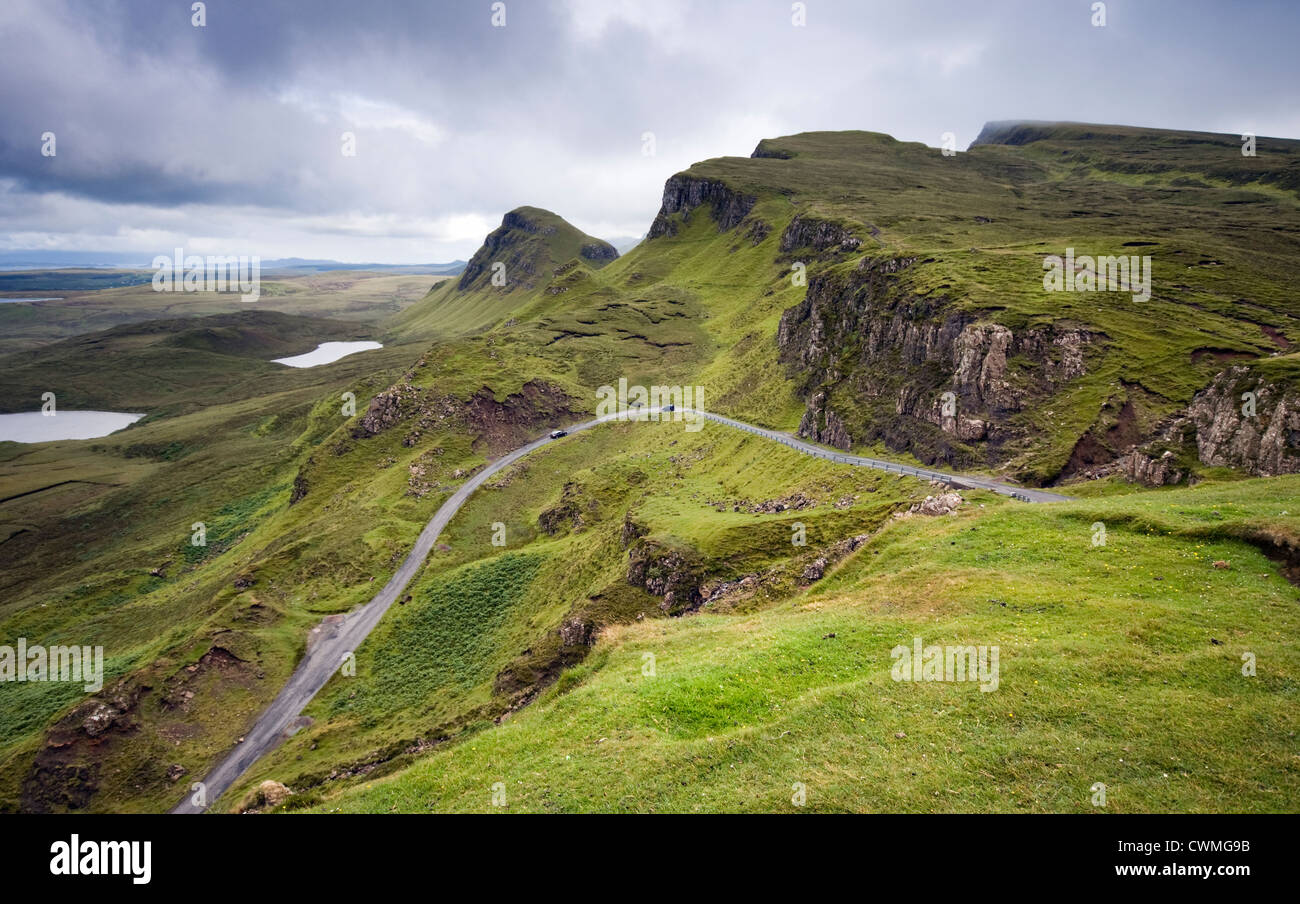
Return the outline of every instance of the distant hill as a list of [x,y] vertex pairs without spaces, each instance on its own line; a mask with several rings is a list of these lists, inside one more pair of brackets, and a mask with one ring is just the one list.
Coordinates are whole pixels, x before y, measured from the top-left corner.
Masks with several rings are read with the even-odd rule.
[[288,258],[262,261],[261,265],[264,273],[295,272],[365,271],[412,274],[447,275],[459,275],[466,266],[466,261],[460,260],[444,263],[416,264],[411,265],[371,263],[347,263],[325,259],[313,259]]
[[435,287],[429,296],[394,319],[394,325],[402,335],[447,335],[474,330],[498,321],[542,290],[554,295],[620,257],[615,246],[583,232],[553,212],[525,205],[505,214],[501,226],[489,234],[455,281],[448,281]]
[[[0,271],[52,271],[65,269],[88,270],[152,270],[153,255],[111,252],[50,251],[32,250],[0,252]],[[381,272],[441,275],[458,275],[467,263],[462,260],[440,263],[417,264],[351,263],[322,259],[285,258],[261,260],[262,273],[273,271],[298,273],[359,270]],[[172,249],[165,249],[158,254],[172,254]]]

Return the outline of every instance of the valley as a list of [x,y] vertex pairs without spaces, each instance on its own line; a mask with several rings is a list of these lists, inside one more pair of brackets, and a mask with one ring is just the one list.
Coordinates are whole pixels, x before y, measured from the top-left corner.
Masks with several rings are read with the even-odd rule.
[[[767,811],[799,806],[830,812],[1084,812],[1099,781],[1117,812],[1289,810],[1300,800],[1295,760],[1300,481],[1300,312],[1291,287],[1300,244],[1300,142],[1268,139],[1259,158],[1242,158],[1235,136],[1073,124],[996,123],[958,156],[872,132],[807,133],[761,141],[750,157],[715,157],[669,177],[647,238],[624,255],[540,207],[510,210],[457,277],[328,273],[263,284],[257,304],[152,295],[147,286],[109,288],[47,304],[85,309],[76,330],[40,305],[4,304],[3,413],[31,412],[53,391],[61,408],[145,413],[137,423],[97,440],[0,444],[0,634],[43,643],[103,643],[106,687],[91,698],[58,684],[7,685],[0,715],[0,811],[168,811],[214,770],[212,811],[424,812],[510,810],[542,812]],[[890,650],[914,642],[1001,647],[998,689],[892,679]],[[590,424],[602,387],[701,385],[709,418],[697,432],[677,422]],[[1044,258],[1065,253],[1150,256],[1151,295],[1044,290]],[[366,350],[309,368],[274,364],[331,343],[370,343]]]

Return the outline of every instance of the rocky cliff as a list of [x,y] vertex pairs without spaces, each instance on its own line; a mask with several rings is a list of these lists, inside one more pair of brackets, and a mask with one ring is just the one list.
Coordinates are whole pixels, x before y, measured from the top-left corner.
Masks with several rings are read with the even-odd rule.
[[681,212],[683,219],[688,219],[695,208],[707,203],[713,218],[718,224],[720,232],[736,227],[748,215],[756,200],[753,196],[746,195],[730,187],[723,181],[697,177],[684,173],[680,173],[669,178],[665,184],[661,207],[648,232],[649,239],[676,234],[677,226],[674,215]]
[[1300,391],[1283,388],[1247,366],[1235,366],[1219,374],[1208,388],[1197,395],[1188,409],[1187,420],[1194,425],[1198,459],[1205,465],[1239,468],[1260,476],[1300,473]]
[[[1014,415],[1087,371],[1089,354],[1099,337],[1088,330],[1062,323],[1016,331],[951,305],[947,299],[924,297],[911,293],[898,276],[916,263],[913,257],[866,257],[848,275],[838,270],[811,278],[804,300],[784,313],[776,336],[781,358],[797,379],[808,405],[799,434],[839,448],[882,440],[891,450],[911,452],[926,462],[963,466],[997,463],[1028,436]],[[805,244],[822,235],[824,246],[844,247],[842,235],[817,228]]]
[[1178,464],[1193,459],[1205,466],[1235,468],[1259,477],[1300,473],[1300,392],[1268,378],[1249,365],[1237,365],[1219,373],[1207,387],[1196,395],[1185,411],[1165,426],[1155,440],[1127,451],[1120,464],[1129,480],[1155,486],[1180,482],[1188,476],[1188,468]]

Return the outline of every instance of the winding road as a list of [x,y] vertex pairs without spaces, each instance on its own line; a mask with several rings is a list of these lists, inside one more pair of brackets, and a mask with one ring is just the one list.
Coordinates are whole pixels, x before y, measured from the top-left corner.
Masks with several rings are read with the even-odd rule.
[[[283,689],[240,742],[202,781],[202,793],[192,793],[169,811],[173,813],[201,813],[261,757],[281,741],[286,730],[341,665],[345,656],[357,649],[417,573],[441,533],[465,502],[485,481],[527,455],[554,441],[549,435],[525,445],[492,462],[467,480],[435,513],[420,534],[413,548],[385,586],[365,605],[337,620],[325,622],[315,630],[308,651]],[[990,479],[959,475],[838,452],[799,440],[783,433],[755,426],[709,412],[668,412],[652,407],[630,419],[658,414],[691,414],[780,443],[795,450],[835,462],[943,481],[953,487],[985,489],[1028,502],[1067,501],[1069,496],[1006,485]],[[612,413],[566,429],[570,435],[604,423],[627,418]]]

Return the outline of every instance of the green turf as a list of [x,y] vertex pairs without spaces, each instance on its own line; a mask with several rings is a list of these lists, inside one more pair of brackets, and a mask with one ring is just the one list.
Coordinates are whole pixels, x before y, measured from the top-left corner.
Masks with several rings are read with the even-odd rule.
[[[1019,330],[1060,322],[1104,333],[1083,376],[1008,418],[1032,440],[985,456],[986,466],[1041,480],[1055,474],[1079,438],[1132,398],[1146,427],[1179,410],[1224,364],[1214,355],[1232,353],[1288,386],[1300,372],[1275,338],[1296,337],[1294,143],[1261,141],[1261,158],[1238,163],[1224,137],[1056,127],[1023,144],[982,144],[956,157],[870,133],[813,133],[763,142],[763,157],[709,160],[689,170],[754,201],[738,224],[724,230],[705,204],[613,262],[581,258],[589,238],[546,211],[525,211],[540,230],[505,229],[479,258],[523,277],[492,287],[487,268],[439,285],[420,301],[356,296],[365,285],[314,283],[288,311],[195,321],[146,304],[107,322],[87,312],[85,334],[0,359],[12,411],[50,387],[65,406],[145,411],[149,417],[116,436],[81,443],[0,444],[0,561],[4,567],[3,636],[104,643],[111,672],[142,692],[128,730],[51,752],[45,734],[82,699],[52,686],[16,691],[0,745],[0,808],[67,808],[36,780],[76,766],[88,810],[164,810],[180,797],[169,763],[196,779],[237,742],[288,677],[319,618],[365,603],[392,573],[429,517],[471,470],[511,445],[594,411],[600,386],[618,383],[702,386],[705,408],[792,432],[804,411],[807,374],[782,363],[776,338],[782,314],[805,297],[790,268],[803,261],[811,278],[851,279],[861,258],[916,258],[888,292]],[[356,677],[336,676],[304,713],[311,720],[232,788],[217,808],[239,807],[267,777],[295,788],[294,809],[488,810],[494,783],[505,782],[511,810],[763,810],[789,808],[795,782],[806,784],[810,810],[1091,810],[1089,786],[1105,781],[1113,810],[1294,810],[1295,591],[1256,547],[1296,546],[1295,478],[1261,480],[1200,468],[1196,487],[1146,492],[1110,479],[1071,487],[1077,502],[1041,508],[974,492],[958,517],[892,519],[932,489],[913,480],[819,461],[711,423],[696,435],[676,425],[610,425],[550,446],[488,483],[456,517],[409,591],[357,653]],[[1111,298],[1042,293],[1042,256],[1072,246],[1110,252],[1136,240],[1155,259],[1156,296],[1142,308]],[[660,599],[628,583],[627,522],[644,534],[641,549],[674,550],[709,582],[759,575],[762,589],[679,619],[664,616]],[[1001,688],[891,682],[889,649],[918,635],[933,643],[1000,644]],[[831,397],[854,417],[893,421],[892,395],[869,396],[902,373],[856,355],[845,341]],[[328,338],[380,338],[386,348],[294,373],[266,362]],[[796,216],[849,227],[862,243],[854,253],[779,245]],[[372,398],[395,384],[412,403],[398,423],[371,437],[356,432]],[[871,541],[809,588],[803,570],[834,544],[866,532]],[[594,648],[562,644],[560,630],[574,620],[595,626]],[[748,508],[801,494],[810,507],[757,515]],[[910,460],[887,442],[871,440],[856,450]],[[1240,677],[1240,653],[1258,656],[1259,675]],[[207,523],[208,547],[189,545],[193,522]],[[543,385],[565,402],[526,402]],[[355,393],[357,416],[341,414],[342,393]],[[1107,546],[1091,545],[1096,521],[1107,526]],[[491,545],[494,523],[505,524],[506,548]],[[790,543],[796,522],[807,530],[807,547]]]

